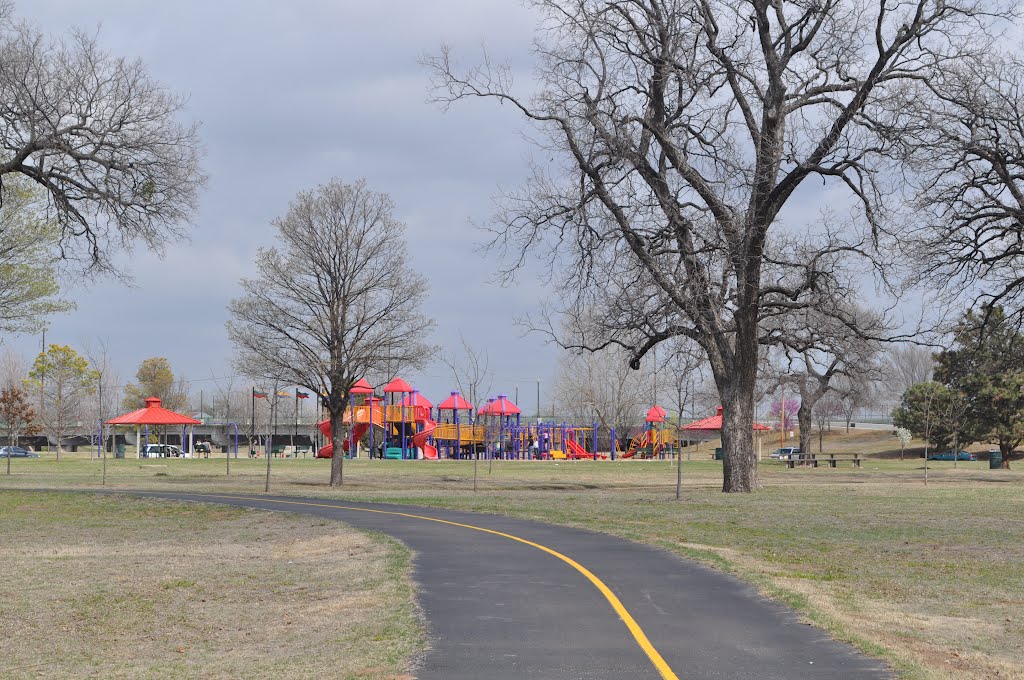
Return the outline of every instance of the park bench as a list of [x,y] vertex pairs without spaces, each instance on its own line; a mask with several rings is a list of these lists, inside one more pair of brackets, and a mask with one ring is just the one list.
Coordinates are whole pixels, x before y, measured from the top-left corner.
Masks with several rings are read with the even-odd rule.
[[806,465],[814,467],[818,467],[822,464],[826,464],[832,468],[837,468],[839,461],[850,461],[853,467],[860,468],[865,457],[860,454],[795,454],[784,461],[789,469],[793,469],[798,465]]

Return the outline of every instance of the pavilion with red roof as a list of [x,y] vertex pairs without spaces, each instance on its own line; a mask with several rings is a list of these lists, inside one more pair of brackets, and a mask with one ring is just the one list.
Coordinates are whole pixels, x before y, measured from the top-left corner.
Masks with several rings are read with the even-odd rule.
[[137,457],[141,457],[142,444],[141,439],[141,427],[150,425],[159,426],[187,426],[191,427],[187,452],[192,453],[194,426],[200,425],[201,421],[165,408],[161,406],[161,399],[154,397],[145,398],[145,407],[106,421],[107,425],[136,426]]
[[[723,416],[723,406],[718,406],[716,410],[716,415],[699,420],[680,428],[680,431],[686,434],[688,439],[693,434],[693,441],[708,441],[719,437],[722,428]],[[753,422],[752,427],[755,432],[766,431],[772,429],[759,423]]]

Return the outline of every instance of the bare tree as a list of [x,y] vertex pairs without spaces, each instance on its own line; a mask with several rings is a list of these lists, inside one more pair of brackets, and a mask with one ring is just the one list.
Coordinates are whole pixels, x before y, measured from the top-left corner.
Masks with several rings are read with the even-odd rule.
[[596,420],[600,428],[608,429],[615,428],[619,437],[626,437],[630,428],[642,422],[644,410],[650,405],[652,372],[653,368],[650,361],[645,361],[642,371],[632,371],[622,354],[624,350],[614,349],[602,354],[580,351],[567,351],[560,357],[554,385],[554,397],[560,411],[576,422],[588,423]]
[[46,194],[49,203],[48,214],[59,226],[60,255],[65,258],[83,258],[90,266],[109,269],[111,250],[139,241],[157,251],[170,240],[184,236],[180,225],[196,213],[198,192],[205,181],[198,166],[201,154],[196,125],[179,123],[186,99],[153,81],[142,61],[116,57],[101,49],[95,36],[78,30],[64,37],[47,37],[31,24],[12,19],[10,2],[3,2],[0,13],[0,183],[13,174],[25,177]]
[[209,409],[214,419],[227,423],[234,422],[240,425],[240,429],[250,421],[251,393],[248,389],[239,389],[239,379],[237,375],[231,375],[213,379],[215,387]]
[[[533,123],[551,166],[538,167],[523,191],[506,197],[494,244],[512,256],[509,269],[514,272],[532,250],[577,265],[559,268],[570,306],[597,299],[610,311],[605,334],[595,337],[591,349],[617,344],[630,349],[633,365],[657,344],[680,335],[696,341],[706,352],[724,407],[724,491],[750,491],[759,484],[752,434],[761,319],[807,304],[830,278],[820,255],[844,250],[861,251],[880,242],[887,228],[887,193],[902,188],[888,177],[903,161],[896,145],[917,122],[906,112],[928,106],[920,87],[953,60],[988,49],[987,32],[1007,3],[972,0],[770,2],[766,0],[534,0],[543,26],[536,47],[540,91],[528,100],[514,90],[510,68],[490,61],[463,73],[446,49],[426,62],[436,76],[437,98],[444,103],[485,96],[511,105]],[[778,217],[797,191],[811,178],[850,195],[868,239],[813,228],[801,250],[782,248],[768,256],[769,233],[783,229]],[[766,260],[789,271],[786,280],[764,280]]]
[[898,400],[906,390],[915,385],[930,382],[933,376],[934,368],[933,350],[928,347],[916,345],[893,345],[887,351],[883,362],[885,366],[885,377],[884,384]]
[[692,420],[696,417],[697,394],[706,381],[704,368],[707,363],[702,351],[696,344],[678,337],[670,346],[668,358],[662,364],[662,375],[667,375],[667,404],[677,413],[677,426],[681,425],[686,412]]
[[[278,246],[258,251],[256,266],[259,277],[240,281],[244,294],[230,302],[229,334],[237,349],[237,364],[246,374],[282,379],[326,396],[333,442],[344,441],[343,417],[349,402],[349,390],[361,378],[374,370],[425,365],[434,349],[423,342],[433,322],[418,312],[427,287],[423,279],[410,267],[404,237],[404,225],[393,217],[394,204],[388,195],[371,191],[362,180],[350,185],[334,179],[318,189],[298,194],[284,217],[275,221]],[[341,449],[332,459],[330,485],[343,484]]]
[[21,387],[23,382],[29,371],[29,363],[25,357],[9,349],[5,349],[0,355],[0,388],[6,388]]
[[878,375],[879,342],[871,340],[886,335],[887,329],[881,317],[857,307],[851,303],[835,301],[830,310],[808,309],[774,317],[766,327],[776,349],[777,357],[774,368],[778,384],[789,385],[796,388],[800,397],[800,405],[797,415],[799,426],[801,451],[810,452],[814,413],[820,401],[831,391],[841,398],[840,387],[853,393]]
[[105,448],[106,421],[116,415],[115,411],[121,400],[123,386],[120,376],[111,356],[107,338],[101,338],[94,344],[85,344],[85,357],[96,373],[97,378],[96,383],[95,399],[91,401],[91,408],[84,409],[92,423],[98,423],[98,434],[100,446]]
[[925,218],[923,228],[917,233],[916,252],[921,276],[928,284],[951,295],[954,303],[965,295],[975,301],[971,306],[994,308],[1003,304],[1019,317],[1024,311],[1024,195],[1024,62],[1019,49],[1014,53],[998,56],[987,54],[953,63],[932,86],[941,104],[932,110],[921,112],[920,142],[907,148],[918,175],[919,195],[915,206]]
[[880,376],[881,370],[878,364],[864,366],[862,371],[854,371],[840,377],[834,390],[838,398],[839,415],[844,416],[846,433],[848,434],[855,412],[871,403],[875,394],[873,387],[876,379]]
[[[815,406],[813,410],[813,416],[818,429],[819,453],[823,453],[823,438],[826,427],[830,429],[832,419],[843,413],[843,409],[842,405],[839,401],[832,399],[826,398],[819,401]],[[804,449],[801,449],[806,452],[810,452]]]
[[454,353],[440,353],[439,358],[450,370],[456,387],[464,398],[479,408],[486,399],[490,392],[493,384],[493,376],[489,366],[489,357],[486,349],[478,349],[470,344],[460,331],[459,337],[461,348],[461,356]]

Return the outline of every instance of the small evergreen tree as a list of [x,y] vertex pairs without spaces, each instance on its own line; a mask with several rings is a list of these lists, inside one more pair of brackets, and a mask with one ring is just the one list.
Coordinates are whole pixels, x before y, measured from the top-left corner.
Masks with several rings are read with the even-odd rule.
[[989,441],[997,443],[1003,455],[1004,467],[1009,467],[1009,455],[1024,439],[1024,336],[1016,325],[1008,321],[1002,307],[986,305],[977,313],[969,311],[955,330],[952,348],[937,354],[936,379],[965,396],[963,412],[963,441]]

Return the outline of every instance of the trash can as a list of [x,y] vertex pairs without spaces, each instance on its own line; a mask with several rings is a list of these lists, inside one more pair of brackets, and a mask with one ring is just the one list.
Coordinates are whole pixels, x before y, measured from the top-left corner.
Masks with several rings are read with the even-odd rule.
[[1000,450],[994,450],[989,452],[989,469],[1001,469],[1003,460],[1002,453]]
[[120,459],[125,459],[125,452],[126,448],[125,444],[117,443],[115,447],[115,458]]
[[717,447],[716,446],[714,459],[717,460],[723,460],[723,448],[719,447]]

